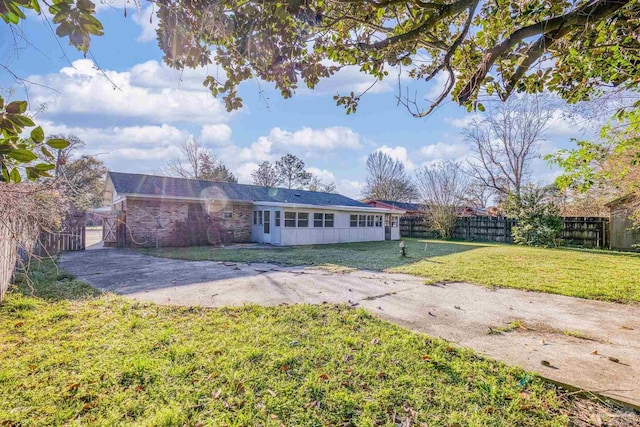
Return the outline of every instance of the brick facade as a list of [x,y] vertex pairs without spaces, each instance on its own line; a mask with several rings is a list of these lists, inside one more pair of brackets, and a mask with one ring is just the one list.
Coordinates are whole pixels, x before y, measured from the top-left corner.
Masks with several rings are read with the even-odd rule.
[[251,242],[252,213],[253,209],[250,203],[224,203],[216,202],[212,203],[155,199],[143,199],[127,198],[124,208],[127,228],[125,246],[130,247],[172,247],[238,242]]

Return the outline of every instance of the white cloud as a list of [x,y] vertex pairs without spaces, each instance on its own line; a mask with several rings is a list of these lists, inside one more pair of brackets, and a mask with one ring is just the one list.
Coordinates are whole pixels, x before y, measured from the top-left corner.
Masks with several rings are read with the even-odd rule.
[[335,177],[334,173],[326,169],[322,169],[314,167],[309,167],[305,169],[311,173],[325,183],[335,182]]
[[159,20],[155,13],[155,8],[153,4],[151,4],[132,16],[132,20],[141,27],[141,32],[137,39],[140,42],[148,42],[156,40],[156,31],[158,27]]
[[439,72],[428,84],[428,88],[425,94],[425,99],[430,102],[435,102],[445,89],[449,76],[447,72]]
[[339,126],[320,129],[316,129],[304,127],[300,130],[292,132],[284,130],[278,127],[273,128],[268,135],[264,137],[276,148],[284,148],[297,147],[305,149],[309,151],[329,151],[337,149],[357,149],[361,147],[360,136],[352,130],[346,127]]
[[336,183],[338,193],[342,194],[348,197],[356,199],[360,198],[364,187],[364,183],[356,180],[341,179],[340,181]]
[[204,144],[221,145],[230,140],[232,133],[232,129],[226,124],[207,124],[202,127],[200,135],[200,142]]
[[444,159],[462,157],[468,152],[468,148],[464,144],[437,142],[437,143],[424,146],[420,149],[420,154],[427,159]]
[[395,160],[402,162],[407,170],[412,170],[415,168],[415,164],[409,158],[408,153],[406,148],[401,146],[391,147],[384,145],[374,151],[379,151],[388,155]]
[[[84,59],[73,62],[73,66],[62,68],[58,73],[41,76],[30,76],[30,80],[43,86],[31,86],[32,105],[47,104],[45,117],[72,116],[85,116],[83,121],[92,120],[97,122],[124,121],[146,124],[196,123],[201,124],[227,122],[231,116],[225,109],[223,104],[200,86],[197,90],[189,87],[180,87],[180,73],[152,61],[136,65],[129,71],[121,72],[97,69],[91,60]],[[173,85],[167,84],[169,74],[173,76]],[[52,92],[48,87],[56,88],[60,93]],[[200,70],[204,77],[204,70]]]

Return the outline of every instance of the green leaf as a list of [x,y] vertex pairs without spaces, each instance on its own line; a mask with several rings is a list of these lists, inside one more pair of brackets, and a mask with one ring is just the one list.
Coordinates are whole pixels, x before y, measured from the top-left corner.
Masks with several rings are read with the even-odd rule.
[[41,171],[46,171],[51,170],[55,168],[55,165],[50,163],[38,163],[40,164],[36,164],[35,167],[36,168]]
[[6,112],[10,114],[20,114],[26,111],[27,106],[27,102],[25,101],[14,101],[12,102],[6,106]]
[[59,138],[54,138],[46,141],[46,144],[51,147],[55,149],[63,149],[69,146],[69,142],[66,140]]
[[7,156],[17,161],[25,163],[28,162],[35,160],[37,157],[32,151],[25,149],[17,149],[19,150],[14,150],[8,153]]
[[33,129],[31,133],[31,137],[34,141],[38,143],[42,143],[44,140],[44,133],[43,129],[39,126],[34,129]]
[[40,148],[43,154],[49,158],[54,158],[53,154],[44,146],[40,147]]
[[22,178],[18,169],[17,168],[13,168],[10,174],[10,178],[9,176],[10,181],[15,182],[13,183],[18,183],[22,181]]

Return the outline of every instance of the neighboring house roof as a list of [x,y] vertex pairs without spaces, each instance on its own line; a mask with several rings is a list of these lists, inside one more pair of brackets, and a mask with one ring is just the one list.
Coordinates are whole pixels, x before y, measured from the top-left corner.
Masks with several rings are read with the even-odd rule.
[[633,194],[629,193],[625,195],[624,195],[613,200],[607,203],[605,203],[605,206],[611,208],[617,205],[623,204],[630,200],[632,198]]
[[111,181],[116,193],[120,196],[141,196],[146,197],[215,200],[226,200],[320,206],[339,206],[365,208],[372,208],[368,205],[339,194],[291,189],[266,187],[233,183],[221,182],[128,173],[109,172],[108,177]]
[[401,202],[385,200],[371,200],[368,202],[375,202],[387,205],[387,206],[401,210],[410,211],[423,211],[425,210],[423,206],[417,204],[406,202]]

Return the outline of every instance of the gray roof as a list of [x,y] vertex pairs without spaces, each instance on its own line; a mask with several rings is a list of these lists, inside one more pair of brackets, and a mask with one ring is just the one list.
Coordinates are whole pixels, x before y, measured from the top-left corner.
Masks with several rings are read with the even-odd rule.
[[416,204],[407,202],[402,202],[386,200],[378,200],[376,201],[381,202],[390,206],[409,211],[421,211],[425,210],[425,207],[421,205]]
[[368,205],[339,194],[292,189],[265,187],[232,183],[159,176],[116,172],[109,172],[109,177],[114,186],[116,192],[121,195],[138,195],[164,197],[229,200],[253,202],[267,202],[300,204],[320,206],[330,205],[335,206],[362,207],[370,208]]

